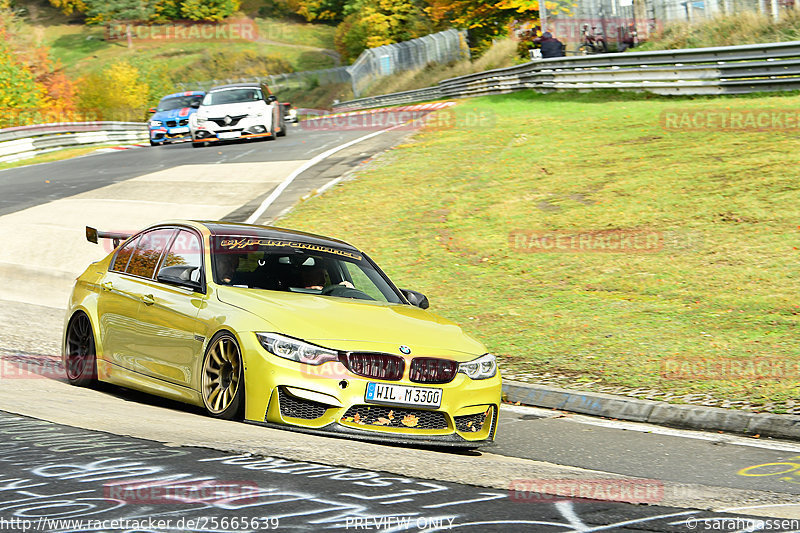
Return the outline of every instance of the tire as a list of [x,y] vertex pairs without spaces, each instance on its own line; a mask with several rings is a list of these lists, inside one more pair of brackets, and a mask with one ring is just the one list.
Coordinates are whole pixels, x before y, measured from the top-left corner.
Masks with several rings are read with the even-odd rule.
[[201,372],[201,394],[206,411],[211,417],[229,420],[241,418],[244,406],[244,376],[241,352],[233,335],[228,332],[220,332],[213,337],[209,343],[203,361]]
[[201,143],[192,142],[192,147],[195,148],[200,148],[206,146],[206,144],[205,142]]
[[71,319],[68,326],[64,349],[63,362],[67,379],[72,385],[81,386],[88,386],[96,380],[97,372],[95,345],[91,323],[87,315],[82,312],[78,312]]
[[151,139],[150,144],[150,146],[158,146],[162,144],[163,143],[152,141]]

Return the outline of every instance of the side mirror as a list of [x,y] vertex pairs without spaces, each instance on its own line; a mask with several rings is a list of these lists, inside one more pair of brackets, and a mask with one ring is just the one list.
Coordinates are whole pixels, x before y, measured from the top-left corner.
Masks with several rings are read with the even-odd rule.
[[154,113],[158,110],[154,107],[150,107],[152,108],[149,108],[148,112],[150,113]]
[[200,101],[193,101],[190,103],[190,107],[196,109],[200,107],[201,103]]
[[162,268],[159,272],[156,279],[160,282],[183,287],[191,289],[197,292],[202,292],[202,287],[201,283],[190,279],[191,273],[198,267],[182,266],[178,266]]
[[266,98],[269,103],[273,103],[277,101],[277,97],[274,95],[270,95]]
[[426,296],[419,292],[411,290],[405,289],[400,289],[402,293],[411,304],[422,309],[429,309],[429,302]]

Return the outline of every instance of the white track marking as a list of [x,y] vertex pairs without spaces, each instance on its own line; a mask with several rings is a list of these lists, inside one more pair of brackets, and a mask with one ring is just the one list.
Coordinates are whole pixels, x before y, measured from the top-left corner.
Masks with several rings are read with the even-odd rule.
[[[682,430],[643,423],[608,420],[564,412],[560,419],[566,422],[647,433],[723,443],[728,445],[745,446],[770,450],[800,453],[800,444],[776,440],[763,440],[727,434],[709,433],[693,430]],[[557,418],[560,412],[552,410],[525,406],[505,405],[500,406],[502,411],[524,414],[530,414],[547,418]]]
[[405,125],[403,123],[395,126],[374,132],[330,149],[320,154],[309,160],[286,177],[282,183],[272,191],[272,192],[250,216],[245,222],[251,224],[255,223],[264,213],[269,207],[300,174],[337,152],[363,141]]
[[576,531],[585,531],[590,527],[583,523],[582,521],[575,511],[574,506],[572,501],[560,501],[555,503],[555,507]]

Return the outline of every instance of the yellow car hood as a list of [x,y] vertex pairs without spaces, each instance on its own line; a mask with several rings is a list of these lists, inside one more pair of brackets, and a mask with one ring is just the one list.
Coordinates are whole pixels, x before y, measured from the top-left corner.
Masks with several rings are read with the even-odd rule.
[[430,312],[409,305],[384,303],[318,295],[228,287],[219,287],[217,293],[220,301],[246,310],[268,321],[273,327],[272,331],[312,342],[332,349],[374,351],[399,354],[399,346],[405,345],[411,348],[412,356],[448,356],[461,361],[466,361],[487,352],[484,346],[464,333],[459,326]]

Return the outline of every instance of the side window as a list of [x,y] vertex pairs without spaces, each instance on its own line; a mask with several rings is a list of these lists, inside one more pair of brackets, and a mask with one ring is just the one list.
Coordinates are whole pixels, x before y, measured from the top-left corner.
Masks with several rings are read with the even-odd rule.
[[160,229],[148,232],[142,235],[134,253],[128,265],[126,273],[147,278],[152,278],[157,264],[162,254],[175,230],[171,229]]
[[363,270],[356,265],[351,263],[342,261],[341,264],[345,266],[351,278],[354,288],[365,293],[375,300],[386,302],[386,298],[369,278]]
[[132,239],[127,243],[118,251],[111,269],[113,271],[124,272],[139,239],[139,237]]
[[202,268],[202,250],[200,239],[194,232],[186,230],[180,230],[165,258],[158,273],[167,273],[174,277],[178,277],[187,281],[192,281],[199,282],[201,278]]

